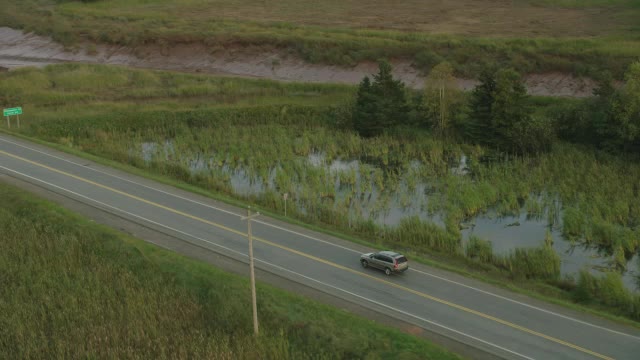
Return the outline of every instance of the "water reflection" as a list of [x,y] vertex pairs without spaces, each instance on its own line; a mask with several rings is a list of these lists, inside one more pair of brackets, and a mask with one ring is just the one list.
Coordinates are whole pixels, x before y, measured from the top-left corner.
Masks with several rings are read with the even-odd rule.
[[[585,269],[596,275],[601,274],[602,270],[612,271],[611,258],[601,256],[597,247],[592,247],[564,240],[560,231],[562,224],[550,228],[546,220],[538,219],[533,219],[527,215],[526,211],[521,211],[521,215],[515,216],[498,217],[493,213],[476,217],[470,223],[468,228],[461,230],[463,237],[463,247],[472,235],[491,241],[493,248],[493,253],[497,255],[504,255],[516,248],[531,248],[543,246],[546,233],[549,231],[553,241],[553,248],[560,257],[561,261],[561,275],[568,275],[577,274],[580,270]],[[627,270],[622,275],[623,282],[628,289],[637,291],[639,259],[637,254],[627,262]]]
[[[323,153],[312,153],[297,160],[299,170],[311,168],[319,171],[325,181],[326,191],[320,194],[310,192],[303,180],[293,180],[289,205],[302,214],[306,214],[308,210],[304,197],[321,197],[324,204],[332,204],[333,210],[340,211],[345,208],[351,221],[358,219],[371,220],[380,225],[395,226],[403,219],[412,216],[444,226],[442,215],[429,209],[430,201],[434,194],[432,185],[418,180],[422,164],[416,160],[411,161],[398,178],[395,188],[380,189],[382,177],[391,175],[381,173],[379,168],[357,160],[336,159],[328,161]],[[554,248],[561,258],[561,275],[576,274],[582,269],[588,269],[595,274],[601,269],[610,269],[611,258],[599,256],[597,249],[577,245],[563,239],[561,232],[561,205],[558,199],[549,202],[542,202],[542,195],[533,195],[517,216],[499,216],[493,211],[466,221],[461,227],[463,247],[472,234],[492,243],[494,255],[506,254],[516,248],[538,247],[543,245],[546,232],[550,231]],[[139,151],[144,161],[163,160],[179,161],[187,166],[193,174],[207,174],[220,177],[229,184],[235,194],[242,196],[255,196],[269,192],[281,193],[275,181],[280,169],[277,165],[261,175],[242,167],[234,168],[215,159],[214,154],[205,155],[201,153],[176,155],[171,141],[167,141],[161,145],[151,142],[142,143]],[[637,290],[639,260],[637,253],[627,264],[627,270],[623,275],[623,280],[628,289]],[[469,158],[464,155],[450,164],[450,173],[459,176],[469,176]],[[300,179],[306,179],[307,174],[298,175]],[[543,203],[546,210],[540,208]]]

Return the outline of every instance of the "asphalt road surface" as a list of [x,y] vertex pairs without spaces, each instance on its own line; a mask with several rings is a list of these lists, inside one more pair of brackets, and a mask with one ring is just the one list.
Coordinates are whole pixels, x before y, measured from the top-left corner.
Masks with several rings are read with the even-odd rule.
[[[411,263],[411,269],[403,274],[387,277],[381,271],[361,268],[358,258],[365,248],[259,216],[252,223],[256,266],[302,283],[324,292],[360,303],[423,328],[458,340],[485,352],[507,359],[640,359],[640,330],[534,300],[438,270]],[[186,239],[226,256],[245,259],[248,253],[245,215],[247,210],[218,203],[212,200],[118,171],[9,136],[0,135],[0,174],[21,179],[144,224],[162,229],[176,237]]]

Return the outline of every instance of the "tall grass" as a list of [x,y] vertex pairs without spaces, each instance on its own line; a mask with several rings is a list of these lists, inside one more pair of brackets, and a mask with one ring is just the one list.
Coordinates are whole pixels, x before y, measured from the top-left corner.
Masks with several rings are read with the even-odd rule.
[[[397,194],[415,186],[417,179],[429,182],[435,191],[429,202],[430,210],[443,212],[454,222],[480,214],[493,207],[502,215],[517,214],[523,206],[540,216],[545,205],[549,219],[558,222],[557,199],[564,205],[563,232],[567,238],[587,241],[612,249],[617,243],[615,239],[624,239],[622,246],[629,254],[639,246],[632,229],[640,220],[639,194],[633,188],[634,180],[640,177],[640,167],[617,158],[606,156],[565,144],[559,144],[548,154],[530,158],[518,157],[505,161],[481,163],[482,150],[465,148],[465,152],[476,152],[471,158],[472,178],[449,173],[449,158],[459,156],[463,149],[434,140],[426,133],[401,133],[365,140],[348,131],[340,131],[331,126],[331,116],[338,105],[325,105],[336,97],[350,97],[353,91],[349,87],[293,84],[287,85],[270,82],[183,75],[86,65],[61,65],[42,70],[28,69],[4,74],[0,87],[0,94],[12,94],[25,109],[26,133],[167,174],[188,182],[197,180],[189,168],[189,160],[201,156],[211,157],[211,175],[200,174],[197,183],[211,184],[213,189],[230,192],[229,179],[220,172],[223,168],[242,169],[251,177],[259,177],[265,182],[274,168],[280,192],[295,191],[298,186],[306,187],[306,195],[322,194],[325,200],[335,199],[335,192],[324,172],[314,170],[296,160],[320,152],[328,163],[333,159],[357,159],[378,167],[362,171],[337,173],[342,190],[354,193],[349,202],[358,201],[375,190],[385,194]],[[142,142],[164,143],[169,139],[175,148],[173,153],[145,164],[133,150]],[[180,86],[196,86],[206,86],[208,92],[189,95],[178,101],[170,93]],[[122,89],[133,91],[147,87],[155,95],[145,99],[121,98]],[[89,85],[107,78],[96,91],[88,92]],[[309,198],[303,201],[318,210],[317,199]],[[399,180],[399,174],[409,174],[405,188]],[[422,164],[417,170],[410,167],[412,159]],[[530,194],[543,194],[534,200]],[[178,102],[167,105],[167,99]]]
[[394,228],[387,228],[382,237],[386,240],[388,245],[398,244],[394,247],[399,248],[405,247],[411,249],[422,250],[431,249],[447,253],[454,254],[460,252],[460,238],[446,231],[436,224],[422,221],[416,217],[411,217],[402,220],[398,226]]
[[492,245],[490,241],[484,240],[474,235],[469,237],[469,239],[466,245],[466,254],[469,258],[485,263],[492,263],[494,258],[493,253]]
[[[260,1],[242,4],[230,1],[216,1],[214,5],[204,1],[162,1],[149,5],[147,1],[60,2],[53,0],[0,1],[3,11],[0,15],[0,25],[26,29],[50,36],[70,47],[84,40],[135,47],[153,44],[169,53],[175,45],[200,44],[213,50],[223,51],[227,48],[249,47],[260,53],[267,47],[293,53],[312,63],[327,63],[351,66],[362,61],[371,61],[383,57],[408,59],[425,71],[444,59],[453,65],[459,75],[474,76],[487,64],[512,67],[521,72],[569,71],[581,75],[598,73],[607,69],[621,78],[629,63],[637,57],[640,46],[637,40],[637,7],[633,1],[591,1],[586,4],[570,1],[540,1],[504,7],[505,12],[492,13],[492,8],[478,9],[474,1],[458,5],[439,2],[428,5],[385,3],[369,6],[363,1],[357,8],[362,17],[346,17],[354,11],[340,1],[326,2],[320,15],[318,4],[291,0],[267,5]],[[595,17],[582,7],[597,8],[609,5],[608,11],[619,16]],[[433,17],[429,10],[437,6],[442,8],[442,16]],[[575,21],[575,11],[582,12],[587,21]],[[447,28],[448,23],[454,24],[466,17],[473,20]],[[554,17],[555,21],[540,24],[540,18]],[[520,22],[510,25],[509,20],[523,18]],[[425,17],[414,20],[416,13],[422,13]],[[450,14],[457,14],[446,21],[441,20]],[[538,17],[526,17],[531,13],[539,13]],[[387,6],[387,10],[380,13],[380,6]],[[477,16],[488,16],[479,22]],[[495,21],[491,14],[502,21]]]
[[544,246],[539,248],[525,248],[523,249],[517,248],[507,255],[502,257],[495,258],[493,261],[498,267],[506,269],[516,278],[537,279],[541,279],[553,281],[558,279],[560,275],[560,257],[551,246]]
[[[640,164],[568,144],[558,143],[548,153],[533,157],[492,158],[485,148],[435,140],[428,132],[401,130],[371,139],[364,139],[339,125],[333,115],[347,112],[353,88],[344,86],[301,84],[280,84],[273,82],[166,73],[74,64],[53,66],[42,69],[25,69],[0,75],[0,95],[13,94],[24,106],[22,134],[54,142],[244,200],[281,213],[285,211],[283,193],[289,193],[287,216],[366,238],[382,247],[393,247],[419,254],[436,253],[479,260],[515,277],[557,281],[558,258],[548,246],[539,249],[517,250],[505,256],[495,256],[487,244],[473,238],[463,250],[461,239],[460,223],[491,210],[500,215],[517,215],[523,210],[549,220],[549,225],[560,226],[566,238],[595,247],[614,258],[614,266],[621,270],[640,246],[640,195],[635,184],[640,177]],[[440,217],[442,226],[413,217],[404,219],[393,228],[375,221],[386,216],[394,203],[405,207],[410,203]],[[234,192],[232,176],[237,173],[245,174],[250,188],[259,190],[244,194]],[[463,152],[469,159],[470,175],[460,176],[450,171]],[[335,159],[358,162],[358,168],[328,168]],[[116,79],[103,82],[103,86],[88,91],[87,84],[102,78],[104,74],[113,74]],[[179,94],[171,93],[179,86],[207,88],[206,91]],[[415,204],[415,190],[423,183],[426,203]],[[148,160],[143,158],[142,143],[156,144]],[[121,93],[141,90],[148,94],[147,98],[123,97]],[[311,165],[308,159],[315,156],[325,165]],[[193,162],[207,165],[195,170]],[[64,94],[83,94],[76,97]]]
[[574,292],[575,299],[579,302],[586,303],[594,303],[616,309],[620,313],[631,318],[640,319],[640,295],[631,293],[625,287],[619,274],[614,272],[607,272],[603,277],[597,277],[584,270],[579,273],[576,289]]
[[471,235],[466,245],[466,255],[470,258],[482,263],[495,265],[497,267],[508,271],[511,276],[517,279],[540,279],[552,281],[558,279],[560,275],[560,258],[557,253],[552,249],[550,241],[545,241],[545,244],[539,248],[517,248],[505,255],[499,255],[493,254],[492,246],[491,242]]
[[247,280],[106,229],[48,203],[36,199],[15,188],[0,184],[0,262],[2,285],[0,292],[0,359],[57,357],[80,358],[140,358],[286,359],[421,358],[456,359],[455,355],[427,342],[304,298],[258,283],[258,309],[262,326],[261,336],[253,337]]

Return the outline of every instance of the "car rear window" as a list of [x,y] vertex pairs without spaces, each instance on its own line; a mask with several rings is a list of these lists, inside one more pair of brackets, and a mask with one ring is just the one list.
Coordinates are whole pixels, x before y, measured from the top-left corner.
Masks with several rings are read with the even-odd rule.
[[397,263],[404,263],[408,261],[406,257],[402,256],[397,258],[396,257]]

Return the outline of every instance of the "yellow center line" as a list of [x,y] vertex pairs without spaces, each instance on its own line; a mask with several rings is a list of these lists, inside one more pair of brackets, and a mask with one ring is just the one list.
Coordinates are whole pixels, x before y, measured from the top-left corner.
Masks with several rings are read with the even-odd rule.
[[[568,347],[593,356],[599,358],[607,360],[613,360],[613,358],[607,356],[576,345],[504,320],[430,295],[353,269],[326,260],[258,237],[253,237],[253,239],[263,243],[327,265],[335,268],[361,276],[402,290],[430,300],[504,325],[545,339]],[[95,182],[88,179],[53,168],[46,165],[11,154],[4,151],[0,150],[0,154],[8,156],[25,162],[72,178],[139,201],[188,218],[222,229],[241,236],[248,236],[245,233],[211,221],[165,206],[128,193]]]

